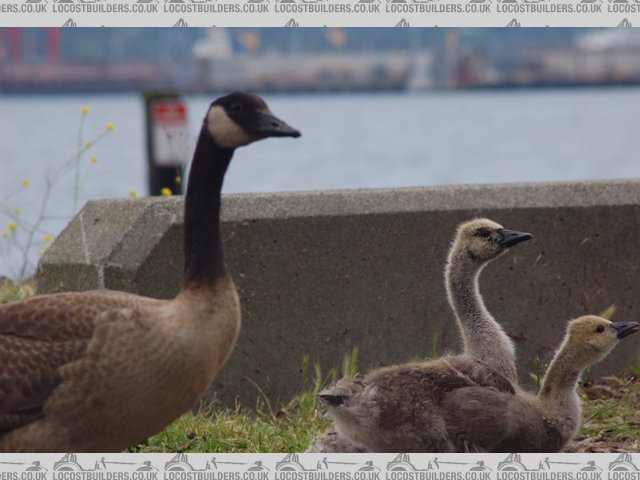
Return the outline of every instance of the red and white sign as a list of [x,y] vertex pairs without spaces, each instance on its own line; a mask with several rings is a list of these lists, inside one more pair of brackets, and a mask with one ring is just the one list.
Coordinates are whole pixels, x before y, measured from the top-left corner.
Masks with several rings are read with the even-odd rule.
[[183,165],[188,161],[188,131],[187,110],[185,104],[179,100],[156,100],[151,103],[151,128],[153,151],[153,163],[158,166],[165,167],[173,167]]

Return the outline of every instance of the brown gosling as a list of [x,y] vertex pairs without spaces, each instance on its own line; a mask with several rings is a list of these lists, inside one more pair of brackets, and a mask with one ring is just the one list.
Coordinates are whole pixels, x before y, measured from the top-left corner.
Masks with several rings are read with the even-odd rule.
[[454,312],[463,340],[464,349],[463,354],[482,361],[517,385],[517,377],[515,355],[513,343],[486,308],[480,293],[478,281],[482,270],[488,263],[504,254],[512,247],[533,237],[528,233],[505,229],[499,224],[488,219],[478,218],[459,225],[448,255],[445,271],[445,283],[449,302]]
[[159,300],[116,291],[93,291],[38,296],[0,306],[0,452],[119,451],[142,441],[161,430],[196,404],[226,362],[235,345],[240,326],[240,308],[235,286],[224,265],[219,217],[223,179],[235,149],[267,137],[298,137],[300,133],[272,115],[262,98],[251,94],[235,93],[217,99],[211,105],[204,119],[192,162],[185,202],[184,223],[184,273],[181,291],[174,300]]
[[[495,373],[493,378],[485,377],[491,369],[481,367],[481,362],[460,356],[435,360],[428,362],[387,367],[373,372],[363,379],[343,379],[319,394],[320,400],[327,406],[339,435],[352,445],[370,452],[465,452],[470,451],[493,452],[521,451],[528,452],[558,452],[576,433],[580,423],[581,405],[576,391],[579,378],[584,369],[604,358],[621,339],[640,329],[639,323],[613,323],[597,316],[585,316],[569,322],[565,337],[554,357],[537,395],[515,390],[509,381]],[[465,361],[477,365],[475,372]]]
[[[460,360],[457,366],[464,370],[470,364],[476,373],[478,367],[466,361],[476,359],[498,372],[517,388],[517,376],[513,343],[485,307],[479,288],[478,282],[481,271],[488,263],[506,253],[509,248],[532,238],[531,234],[507,229],[488,219],[478,218],[459,224],[449,252],[445,269],[445,282],[449,302],[454,312],[463,339],[465,359]],[[313,441],[307,451],[313,453],[327,453],[338,452],[349,453],[363,451],[334,432],[325,432]],[[490,371],[486,377],[493,378]]]

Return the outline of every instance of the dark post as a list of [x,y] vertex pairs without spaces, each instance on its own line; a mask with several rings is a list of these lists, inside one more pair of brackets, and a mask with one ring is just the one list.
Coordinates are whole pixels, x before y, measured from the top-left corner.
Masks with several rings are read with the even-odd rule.
[[187,128],[186,108],[178,93],[168,92],[146,92],[144,96],[146,119],[147,151],[149,187],[149,195],[161,195],[164,189],[168,188],[172,194],[183,194],[183,184],[182,177],[184,165],[187,159],[181,158],[183,153],[179,147],[182,139],[178,138],[182,135],[188,135]]

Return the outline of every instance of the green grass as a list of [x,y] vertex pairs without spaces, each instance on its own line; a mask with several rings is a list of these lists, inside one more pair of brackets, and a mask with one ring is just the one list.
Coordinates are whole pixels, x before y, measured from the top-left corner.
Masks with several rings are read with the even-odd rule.
[[133,452],[156,452],[177,451],[222,453],[251,452],[300,452],[305,450],[317,435],[332,425],[317,401],[317,394],[326,385],[339,377],[356,375],[358,350],[354,349],[350,354],[344,357],[340,371],[334,369],[324,376],[318,364],[314,364],[312,377],[308,372],[310,364],[308,356],[304,358],[302,364],[303,378],[312,380],[303,393],[296,396],[287,404],[275,410],[265,395],[253,411],[239,406],[234,410],[225,409],[217,410],[210,406],[204,408],[198,412],[186,414],[164,431],[132,449]]
[[[304,390],[287,404],[278,406],[271,405],[264,394],[254,410],[240,407],[233,409],[216,408],[209,406],[183,416],[165,430],[130,450],[134,452],[297,452],[304,451],[316,435],[329,427],[331,423],[315,398],[320,389],[341,375],[354,375],[357,371],[357,349],[350,354],[346,356],[340,368],[323,374],[318,365],[311,366],[310,358],[304,358],[302,364],[303,378],[307,379]],[[609,377],[594,383],[586,383],[581,390],[583,410],[583,419],[580,431],[575,440],[568,445],[565,451],[576,452],[601,452],[638,451],[640,447],[640,382],[636,380],[624,380],[620,378],[640,378],[640,367],[630,367],[628,372],[620,377]],[[34,294],[33,283],[16,283],[6,280],[0,280],[0,303],[17,300]],[[438,350],[437,340],[434,340],[433,350]]]
[[209,452],[213,453],[234,452],[297,452],[304,451],[315,436],[327,428],[331,424],[309,393],[299,396],[287,406],[273,415],[262,412],[254,413],[244,409],[215,411],[207,410],[184,415],[164,431],[130,450],[134,452]]
[[568,446],[567,451],[580,452],[610,452],[637,451],[640,446],[640,384],[636,376],[629,380],[623,380],[617,377],[608,377],[593,384],[588,384],[581,389],[581,394],[583,409],[583,418],[581,428],[579,433],[572,443]]

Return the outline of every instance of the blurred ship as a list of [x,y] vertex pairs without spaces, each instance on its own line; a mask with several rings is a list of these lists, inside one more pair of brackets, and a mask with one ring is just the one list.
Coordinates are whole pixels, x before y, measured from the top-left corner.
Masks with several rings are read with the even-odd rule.
[[[330,50],[312,51],[302,48],[296,35],[292,33],[288,48],[264,51],[259,30],[234,30],[218,27],[205,29],[205,37],[192,44],[190,55],[176,57],[174,62],[131,61],[115,58],[107,61],[93,60],[76,61],[65,58],[61,51],[61,33],[59,29],[47,29],[39,32],[27,32],[31,37],[36,33],[41,37],[35,42],[23,35],[28,35],[20,29],[0,29],[0,92],[8,93],[105,92],[137,91],[155,89],[177,90],[188,93],[217,92],[240,89],[267,92],[359,91],[374,90],[426,89],[432,86],[430,74],[432,59],[431,53],[423,49],[368,50],[356,51],[347,48],[347,33],[344,29],[327,28],[324,34],[330,46]],[[26,45],[37,53],[38,59],[26,58]]]
[[260,48],[261,40],[258,32],[243,32],[239,40],[244,47],[243,51],[234,51],[228,30],[220,28],[207,29],[207,37],[194,45],[193,52],[197,67],[195,84],[198,91],[222,91],[236,88],[249,90],[298,92],[303,91],[350,91],[373,90],[401,90],[414,85],[418,88],[428,88],[430,84],[428,76],[431,58],[427,52],[415,52],[403,50],[391,51],[351,51],[343,49],[347,36],[339,29],[328,29],[327,37],[335,47],[333,51],[313,52],[298,50],[293,46],[289,52],[272,51],[261,53]]

